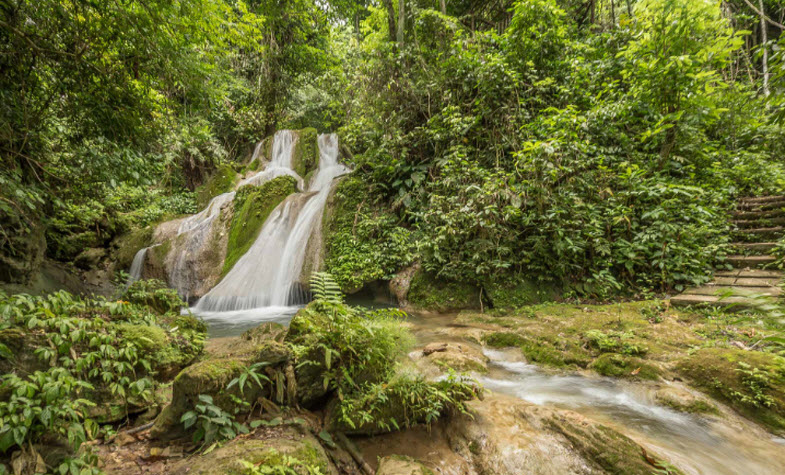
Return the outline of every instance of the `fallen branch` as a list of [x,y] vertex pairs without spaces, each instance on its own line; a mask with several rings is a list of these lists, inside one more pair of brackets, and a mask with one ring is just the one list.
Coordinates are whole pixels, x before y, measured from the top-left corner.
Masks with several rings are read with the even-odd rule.
[[366,475],[374,475],[374,471],[367,462],[366,462],[356,446],[348,439],[345,434],[341,433],[337,433],[336,437],[343,447],[352,457]]

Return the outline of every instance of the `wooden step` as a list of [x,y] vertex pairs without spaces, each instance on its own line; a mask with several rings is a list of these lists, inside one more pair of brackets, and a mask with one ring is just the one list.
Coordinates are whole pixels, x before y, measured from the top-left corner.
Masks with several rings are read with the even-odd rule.
[[743,197],[738,199],[738,203],[765,203],[775,201],[785,201],[785,195],[771,195],[769,196],[765,196]]
[[723,270],[715,272],[715,276],[722,277],[746,278],[759,279],[782,279],[784,275],[782,271],[770,269],[769,270],[757,269],[734,269],[732,270]]
[[732,233],[747,241],[761,240],[759,242],[775,237],[780,237],[785,229],[785,227],[777,226],[778,227],[755,228],[737,230]]
[[782,210],[785,206],[785,201],[771,201],[773,202],[759,203],[750,203],[746,204],[740,203],[737,205],[737,209],[743,211],[765,211]]
[[715,279],[707,285],[724,286],[747,287],[763,287],[778,286],[781,278],[754,278],[732,277],[715,277]]
[[765,254],[773,250],[776,246],[776,242],[752,242],[748,243],[740,242],[730,244],[732,247],[740,252],[747,254]]
[[741,219],[746,219],[753,220],[757,219],[774,218],[782,216],[785,216],[785,211],[781,209],[774,209],[776,210],[760,211],[747,211],[739,210],[730,212],[734,218]]
[[743,296],[752,294],[759,295],[779,296],[781,293],[781,288],[777,286],[749,286],[745,287],[737,286],[732,286],[712,285],[711,283],[706,285],[685,290],[684,294],[691,295],[709,295],[718,296],[728,294],[726,293],[742,294],[738,296]]
[[675,307],[698,306],[713,306],[726,307],[734,305],[741,309],[742,308],[749,308],[751,306],[751,299],[740,297],[729,297],[720,300],[719,296],[705,295],[697,295],[681,294],[670,298],[671,305]]
[[778,216],[778,217],[751,219],[741,219],[733,220],[732,222],[736,227],[741,229],[775,227],[785,225],[785,216]]
[[765,255],[754,255],[750,256],[736,255],[728,256],[726,261],[736,268],[761,268],[776,261],[776,257]]

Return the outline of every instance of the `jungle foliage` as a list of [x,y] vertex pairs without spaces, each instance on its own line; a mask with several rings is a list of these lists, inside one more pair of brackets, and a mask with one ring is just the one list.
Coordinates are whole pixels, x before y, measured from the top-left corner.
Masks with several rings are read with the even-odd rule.
[[[419,252],[405,260],[420,260],[425,270],[441,278],[487,286],[491,280],[521,279],[559,284],[571,295],[595,298],[672,289],[703,282],[727,252],[727,212],[735,196],[781,191],[784,174],[779,152],[785,137],[779,121],[781,80],[771,80],[763,91],[758,53],[780,39],[775,35],[763,46],[744,28],[756,26],[746,12],[723,10],[718,2],[699,0],[644,0],[589,19],[575,10],[574,3],[551,0],[510,1],[507,29],[466,25],[473,7],[450,1],[446,16],[433,1],[409,2],[402,34],[388,35],[391,22],[383,8],[371,7],[361,29],[363,35],[346,54],[346,118],[340,134],[354,152],[355,176],[392,222],[407,228]],[[336,276],[362,274],[369,264],[351,262],[349,249],[329,261]],[[782,70],[782,61],[769,59],[767,72],[774,77]],[[399,234],[392,233],[383,245],[392,247]],[[352,229],[362,229],[361,218]]]
[[[139,280],[128,292],[134,302],[159,302],[152,307],[124,300],[82,299],[63,291],[43,297],[33,297],[23,294],[8,296],[0,291],[0,366],[4,375],[0,378],[0,452],[5,453],[43,443],[68,447],[70,451],[58,460],[43,454],[59,473],[94,473],[81,471],[95,465],[88,450],[80,449],[82,443],[100,436],[112,427],[98,424],[127,418],[130,413],[154,404],[160,382],[191,362],[201,353],[206,331],[205,325],[191,316],[179,316],[180,298],[163,295],[160,284]],[[160,303],[171,302],[173,297],[179,304],[176,309]]]

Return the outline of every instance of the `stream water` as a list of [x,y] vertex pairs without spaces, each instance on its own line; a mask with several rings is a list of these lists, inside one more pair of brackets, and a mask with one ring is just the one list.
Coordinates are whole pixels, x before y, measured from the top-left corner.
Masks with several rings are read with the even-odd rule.
[[[518,398],[535,404],[571,410],[612,427],[665,458],[687,474],[741,474],[782,475],[785,471],[785,440],[775,438],[754,426],[741,420],[731,421],[716,417],[685,414],[657,404],[654,400],[655,385],[576,373],[571,374],[548,372],[537,366],[527,363],[517,349],[495,350],[485,348],[483,352],[490,360],[488,374],[474,376],[486,389]],[[459,341],[466,344],[462,339],[453,337],[446,330],[453,326],[453,316],[424,317],[415,315],[410,320],[420,345],[438,341]]]

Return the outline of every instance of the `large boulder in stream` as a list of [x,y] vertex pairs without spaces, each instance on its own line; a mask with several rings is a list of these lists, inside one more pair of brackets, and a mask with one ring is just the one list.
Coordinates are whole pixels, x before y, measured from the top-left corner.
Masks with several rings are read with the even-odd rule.
[[[211,354],[208,358],[182,370],[174,380],[172,390],[172,400],[158,417],[151,431],[152,437],[165,439],[178,437],[184,434],[180,420],[182,415],[196,405],[200,395],[210,395],[217,406],[231,413],[244,413],[249,411],[250,405],[238,404],[238,400],[253,403],[262,398],[291,403],[295,393],[294,371],[291,362],[291,354],[287,347],[275,339],[284,332],[279,324],[264,324],[264,329],[249,333],[231,344],[231,351],[220,354]],[[250,382],[241,390],[239,384],[227,389],[230,382],[248,370],[251,365],[262,362],[267,364],[261,370],[271,383],[260,386]],[[285,395],[286,401],[280,399],[279,395]]]
[[337,471],[319,441],[309,431],[297,426],[286,426],[271,430],[256,431],[246,436],[232,440],[206,455],[190,457],[175,465],[167,472],[176,475],[184,474],[193,475],[237,475],[249,473],[246,464],[271,468],[275,467],[278,471],[268,473],[295,473],[299,475],[309,475],[315,473],[326,475],[337,475]]

